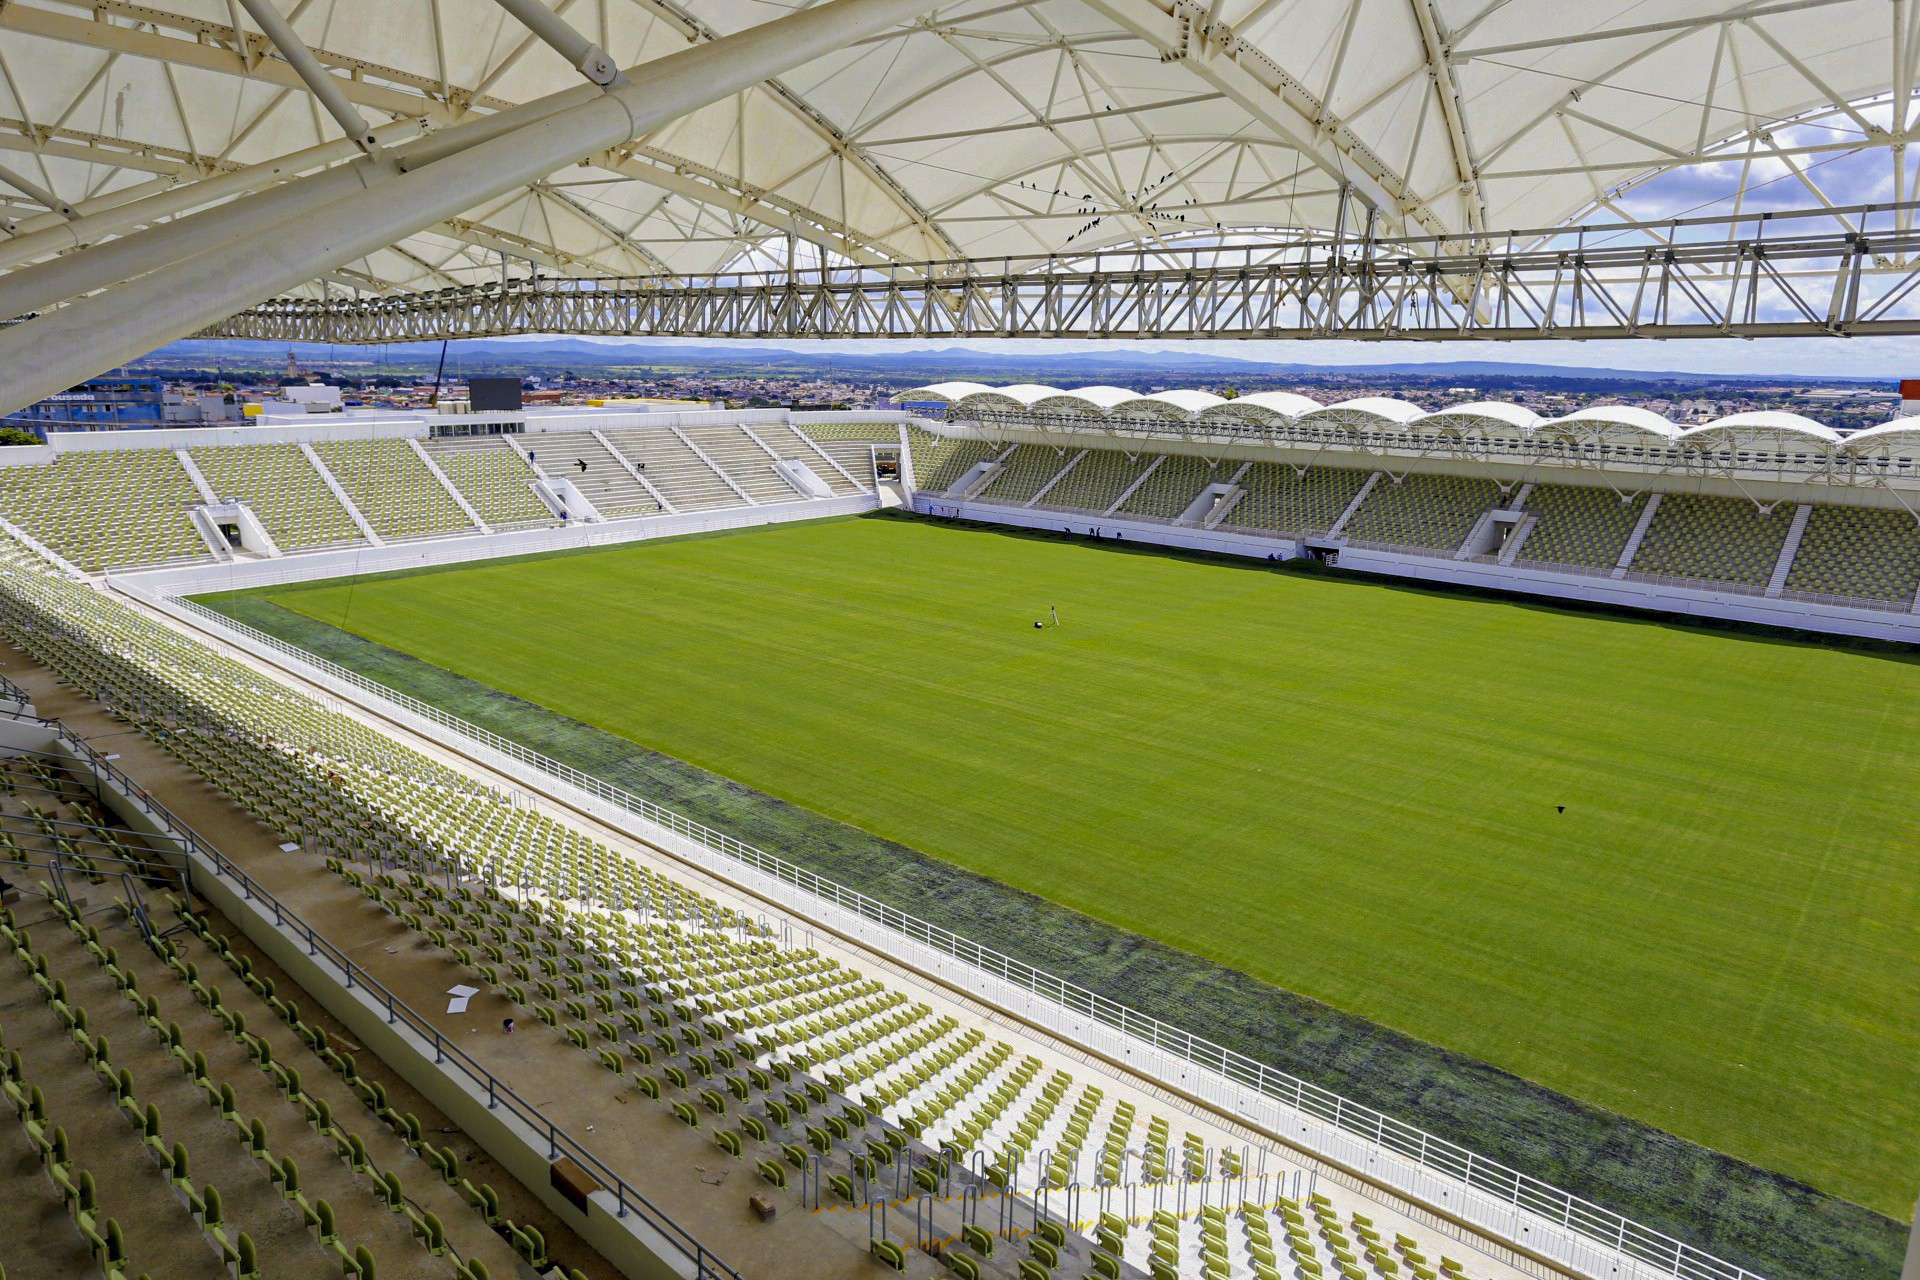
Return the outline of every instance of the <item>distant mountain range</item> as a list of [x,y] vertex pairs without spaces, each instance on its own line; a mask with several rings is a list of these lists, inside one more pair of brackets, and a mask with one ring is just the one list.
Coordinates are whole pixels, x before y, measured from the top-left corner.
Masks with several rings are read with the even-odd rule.
[[[467,340],[451,345],[449,369],[547,371],[650,367],[666,370],[707,369],[716,374],[828,372],[889,378],[970,379],[991,382],[1038,380],[1073,385],[1109,378],[1183,377],[1390,376],[1437,380],[1501,378],[1603,380],[1636,383],[1768,382],[1877,383],[1884,379],[1805,374],[1754,375],[1656,371],[1482,360],[1329,366],[1302,362],[1270,362],[1199,351],[1147,350],[1128,347],[1056,354],[984,351],[962,347],[872,352],[820,351],[803,348],[634,342],[617,344],[560,338],[539,341]],[[398,372],[436,366],[441,344],[430,342],[363,347],[292,343],[295,357],[303,368],[388,366]],[[229,365],[254,369],[278,367],[285,359],[286,345],[232,340],[185,340],[162,347],[141,363],[177,366]]]
[[[1144,371],[1178,369],[1190,372],[1286,372],[1310,366],[1279,365],[1202,353],[1147,351],[1117,348],[1108,352],[1072,352],[1055,356],[983,352],[960,347],[892,352],[826,352],[792,348],[713,345],[613,344],[564,339],[531,342],[478,339],[454,343],[449,354],[464,364],[478,361],[605,366],[714,364],[732,366],[846,366],[932,369],[1007,365],[1022,368],[1134,368]],[[220,359],[277,363],[285,357],[286,345],[233,340],[183,340],[154,351],[146,360],[187,362]],[[377,352],[396,362],[417,363],[422,357],[437,361],[440,343],[391,343],[382,348],[351,348],[314,344],[291,344],[299,362],[322,364],[348,355],[360,359],[377,358]]]

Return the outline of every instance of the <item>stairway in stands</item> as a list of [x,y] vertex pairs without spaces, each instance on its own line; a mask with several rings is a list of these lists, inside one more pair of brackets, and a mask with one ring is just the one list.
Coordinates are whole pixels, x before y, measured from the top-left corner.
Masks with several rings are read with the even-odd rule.
[[749,505],[737,492],[670,428],[664,427],[629,427],[605,431],[608,441],[647,475],[648,481],[660,490],[675,508],[681,511]]
[[[776,504],[800,500],[803,496],[775,470],[776,459],[741,427],[736,425],[716,425],[685,428],[685,434],[689,440],[759,504]],[[821,463],[815,470],[828,469]]]
[[821,441],[811,439],[789,423],[771,423],[752,427],[753,432],[783,458],[796,458],[804,462],[829,485],[836,497],[872,491],[873,477],[872,444],[863,440]]
[[619,459],[590,432],[553,432],[528,435],[522,442],[541,470],[552,478],[570,480],[604,517],[658,513],[660,504]]

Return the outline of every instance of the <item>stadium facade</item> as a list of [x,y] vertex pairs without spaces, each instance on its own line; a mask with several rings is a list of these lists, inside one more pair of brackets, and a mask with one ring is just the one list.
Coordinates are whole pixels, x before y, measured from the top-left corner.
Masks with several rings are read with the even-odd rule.
[[1,455],[0,515],[78,571],[118,573],[180,564],[187,593],[298,575],[315,577],[903,505],[928,514],[1274,560],[1307,559],[1352,571],[1842,635],[1912,641],[1920,602],[1920,429],[1904,419],[1844,436],[1796,414],[1738,414],[1685,430],[1639,408],[1596,406],[1552,420],[1507,403],[1468,403],[1426,413],[1408,402],[1374,397],[1323,406],[1283,392],[1225,400],[1203,393],[937,384],[907,396],[941,414],[741,412],[488,415],[52,436],[50,445]]

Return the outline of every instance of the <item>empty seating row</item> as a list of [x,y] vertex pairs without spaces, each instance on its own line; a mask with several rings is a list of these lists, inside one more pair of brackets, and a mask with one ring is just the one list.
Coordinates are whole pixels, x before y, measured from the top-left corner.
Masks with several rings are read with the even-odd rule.
[[860,441],[823,441],[812,444],[829,459],[824,466],[804,454],[798,455],[828,482],[836,495],[872,492],[877,480],[872,444]]
[[129,872],[144,876],[155,866],[155,854],[130,832],[104,822],[90,780],[75,777],[58,758],[23,753],[0,762],[0,859],[41,866],[58,857],[68,873],[98,884]]
[[[50,1118],[42,1089],[30,1080],[18,1049],[6,1047],[4,1029],[0,1031],[0,1087],[76,1229],[91,1260],[107,1280],[126,1280],[132,1265],[127,1240],[118,1222],[103,1212],[98,1184],[91,1172],[75,1163],[67,1130]],[[23,1185],[8,1187],[10,1200],[32,1192]],[[28,1242],[16,1239],[8,1243],[20,1249]],[[151,1280],[147,1272],[140,1272],[141,1280]],[[76,1275],[84,1266],[84,1262],[73,1268]],[[12,928],[10,919],[1,927]],[[57,1245],[47,1252],[58,1254]],[[0,1268],[0,1280],[4,1280],[4,1268]]]
[[[858,439],[814,440],[788,422],[753,425],[753,433],[782,459],[796,459],[804,463],[825,481],[836,496],[872,491],[874,480],[870,442]],[[893,442],[897,443],[897,428]]]
[[1499,487],[1490,479],[1420,472],[1397,479],[1383,474],[1342,532],[1356,542],[1430,549],[1452,553],[1463,545],[1479,517],[1499,500]]
[[746,506],[748,501],[671,428],[663,426],[610,429],[603,433],[611,444],[631,462],[674,508],[681,511]]
[[[125,956],[55,894],[50,898],[68,930],[35,940],[9,922],[7,937],[74,1045],[80,1047],[134,1139],[200,1225],[218,1260],[239,1275],[317,1273],[325,1256],[346,1276],[374,1280],[374,1254],[411,1253],[407,1273],[475,1280],[549,1262],[539,1232],[507,1221],[491,1188],[461,1178],[457,1156],[425,1139],[419,1121],[388,1106],[380,1084],[360,1076],[352,1055],[339,1049],[203,920],[174,907],[234,979],[223,996],[220,980],[182,957],[179,942],[123,927],[131,944]],[[364,1107],[380,1125],[360,1131],[350,1118]],[[225,1194],[201,1180],[210,1172]],[[292,1034],[275,1036],[276,1021]]]
[[1242,465],[1237,462],[1224,466],[1193,455],[1165,455],[1160,463],[1132,493],[1116,514],[1130,517],[1169,521],[1179,518],[1207,485],[1225,481]]
[[917,487],[935,493],[946,493],[978,465],[1002,452],[1002,447],[985,440],[941,439],[937,445],[930,445],[923,451],[916,448],[913,461]]
[[660,513],[664,509],[658,495],[637,478],[617,453],[590,432],[548,432],[527,436],[522,442],[535,468],[546,476],[571,482],[602,516],[609,518]]
[[[894,422],[856,422],[834,421],[797,424],[792,428],[817,441],[860,441],[899,444],[902,425]],[[944,439],[919,427],[908,424],[906,430],[930,442]]]
[[188,453],[218,498],[239,500],[250,508],[281,550],[288,551],[351,543],[363,539],[360,529],[298,444],[268,444],[194,448]]
[[1006,505],[1021,506],[1028,502],[1077,456],[1077,451],[1067,451],[1044,445],[1020,445],[1000,464],[1000,468],[973,496],[978,500]]
[[933,489],[927,480],[947,441],[917,425],[891,422],[811,422],[791,425],[788,429],[807,438],[837,461],[865,486],[872,482],[870,444],[900,445],[904,436],[907,442],[912,470],[920,488]]
[[1254,463],[1237,482],[1243,492],[1219,521],[1219,526],[1232,529],[1294,535],[1323,534],[1331,530],[1363,486],[1369,473],[1356,468],[1320,467],[1297,468],[1281,463]]
[[1036,504],[1050,509],[1095,514],[1101,514],[1113,506],[1132,483],[1155,460],[1151,454],[1131,455],[1115,449],[1088,449],[1075,466],[1058,480]]
[[558,520],[534,491],[535,474],[509,441],[502,436],[442,437],[424,442],[424,450],[485,523],[496,530],[555,524]]
[[89,571],[207,557],[210,549],[193,525],[189,510],[204,500],[174,452],[166,449],[115,449],[61,453],[49,464],[0,467],[0,514],[77,567]]
[[1516,560],[1611,570],[1616,566],[1645,508],[1646,494],[1622,495],[1608,488],[1590,486],[1536,485],[1525,499],[1524,510],[1535,518],[1516,553]]
[[1904,510],[1894,510],[1816,505],[1811,513],[1788,574],[1784,589],[1794,594],[1849,597],[1910,608],[1920,590],[1920,521]]
[[396,540],[474,532],[473,523],[428,468],[412,442],[404,439],[329,439],[312,445],[314,452],[382,540]]
[[1700,494],[1668,493],[1663,496],[1629,567],[1633,573],[1739,584],[1755,587],[1764,586],[1772,575],[1793,520],[1795,505],[1784,502],[1764,511],[1749,500]]
[[751,428],[732,425],[704,425],[685,428],[685,435],[701,453],[758,503],[771,504],[796,501],[803,496],[774,469],[779,456]]

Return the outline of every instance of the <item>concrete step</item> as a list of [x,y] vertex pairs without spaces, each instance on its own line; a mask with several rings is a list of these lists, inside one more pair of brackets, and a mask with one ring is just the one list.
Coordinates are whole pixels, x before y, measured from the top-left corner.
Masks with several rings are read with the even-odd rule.
[[607,438],[627,458],[643,470],[649,480],[680,510],[742,506],[745,502],[711,467],[668,428],[630,427],[605,432]]
[[[122,1225],[131,1262],[128,1272],[176,1280],[228,1280],[226,1271],[184,1204],[174,1196],[162,1171],[145,1154],[138,1137],[98,1080],[87,1070],[61,1024],[30,983],[22,979],[17,961],[9,957],[6,983],[0,984],[0,1022],[4,1023],[8,1048],[20,1052],[27,1081],[43,1090],[50,1122],[65,1129],[76,1161],[95,1177],[102,1212]],[[44,951],[66,927],[48,912],[41,916],[23,915],[19,921],[30,928],[35,950]],[[49,958],[50,970],[59,977],[70,967]],[[92,1015],[92,1000],[83,1000]]]
[[[71,1280],[75,1277],[100,1275],[86,1246],[22,1128],[10,1113],[0,1113],[0,1178],[5,1180],[7,1194],[0,1196],[0,1264],[5,1264],[7,1280]],[[8,981],[19,971],[9,968]]]
[[[292,1155],[299,1166],[308,1200],[324,1196],[336,1211],[341,1234],[373,1249],[385,1276],[406,1252],[425,1254],[402,1222],[376,1201],[371,1177],[353,1174],[328,1142],[309,1126],[299,1105],[285,1101],[274,1083],[229,1036],[218,1017],[201,1006],[170,969],[136,940],[136,946],[115,943],[124,966],[134,970],[142,991],[160,1001],[163,1019],[178,1022],[191,1045],[206,1054],[212,1073],[234,1085],[242,1114],[263,1119],[275,1156]],[[519,1262],[511,1248],[396,1135],[366,1110],[359,1095],[293,1032],[272,1008],[192,933],[184,930],[171,935],[206,983],[220,986],[223,1006],[243,1015],[248,1032],[269,1041],[274,1061],[298,1069],[306,1096],[330,1106],[336,1127],[360,1137],[375,1167],[400,1177],[409,1199],[420,1209],[438,1216],[458,1257],[480,1259],[494,1276],[512,1275]],[[283,980],[276,982],[276,995],[299,1006],[304,1017],[318,1006],[307,994]],[[434,1135],[435,1145],[453,1144],[464,1152],[472,1143],[462,1135]],[[162,905],[156,910],[158,928],[166,929],[178,918]],[[232,933],[216,921],[219,932]]]
[[[759,503],[776,503],[798,501],[802,496],[774,470],[775,458],[738,427],[721,428],[689,428],[686,433],[709,458]],[[817,455],[809,455],[807,461],[818,461]]]
[[[339,1268],[332,1254],[309,1232],[298,1210],[281,1196],[236,1133],[159,1044],[105,972],[66,927],[52,927],[34,931],[35,948],[47,956],[52,974],[65,980],[73,1002],[87,1009],[91,1032],[109,1038],[111,1062],[132,1074],[138,1102],[159,1108],[166,1142],[183,1144],[189,1152],[194,1185],[212,1184],[220,1190],[228,1233],[246,1232],[257,1248],[263,1275],[322,1275]],[[237,1093],[248,1084],[237,1071],[212,1065],[217,1044],[203,1030],[187,1036],[187,1049],[209,1053],[210,1079],[233,1084]],[[126,960],[140,944],[132,929],[102,929],[102,942]],[[342,1221],[342,1240],[369,1244],[383,1264],[403,1262],[396,1250],[382,1250],[349,1234]],[[265,1104],[252,1095],[238,1106],[243,1117],[265,1116]],[[89,1073],[81,1075],[105,1099],[109,1097]],[[102,924],[108,917],[100,912],[89,923]],[[151,1176],[161,1177],[157,1167],[146,1164]],[[308,1162],[295,1157],[305,1174]],[[234,982],[220,983],[223,994]]]

